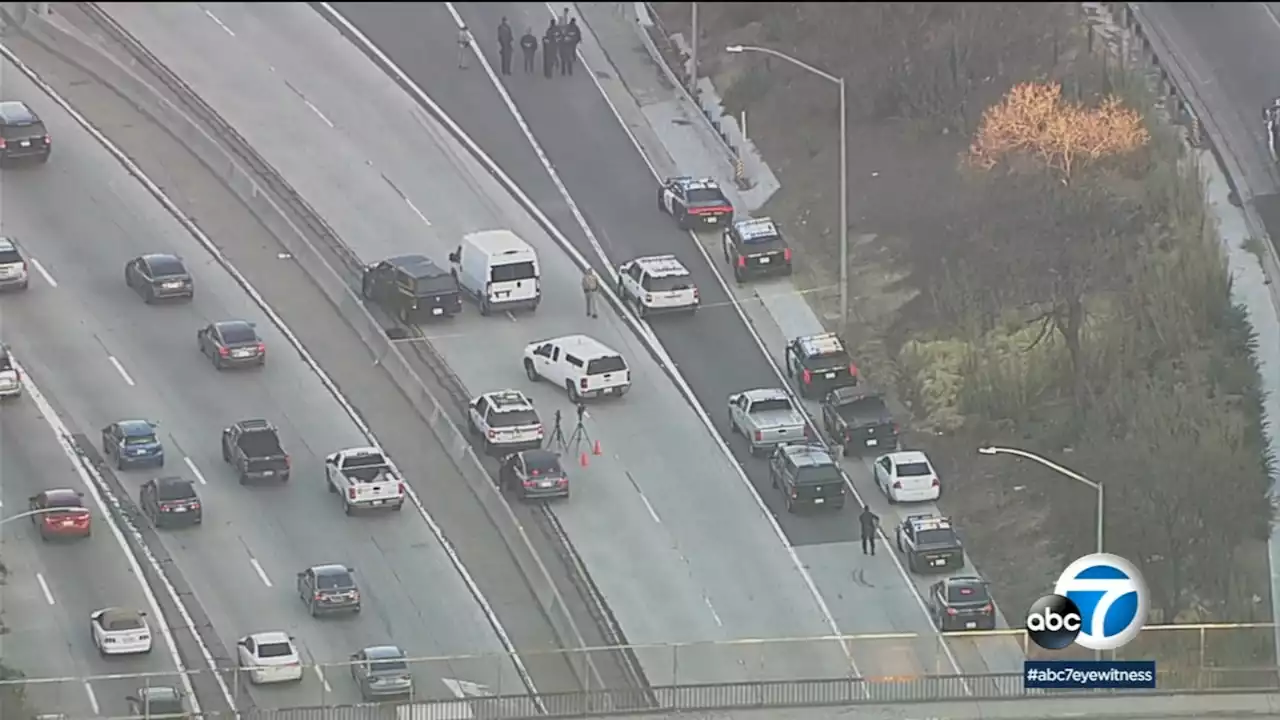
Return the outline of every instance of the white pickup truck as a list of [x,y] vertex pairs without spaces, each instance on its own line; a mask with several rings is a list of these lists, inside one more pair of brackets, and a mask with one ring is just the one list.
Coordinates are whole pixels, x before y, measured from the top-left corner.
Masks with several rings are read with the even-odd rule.
[[399,511],[404,505],[406,494],[404,483],[385,455],[377,447],[363,447],[343,450],[330,455],[325,459],[326,481],[330,492],[339,494],[347,516],[361,509],[388,508]]
[[7,347],[0,345],[0,398],[21,396],[22,392],[21,378],[18,370],[14,365]]

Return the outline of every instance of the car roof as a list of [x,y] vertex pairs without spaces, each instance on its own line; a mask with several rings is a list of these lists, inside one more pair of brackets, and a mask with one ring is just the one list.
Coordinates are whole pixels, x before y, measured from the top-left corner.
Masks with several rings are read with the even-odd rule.
[[13,238],[7,237],[0,237],[0,251],[17,251],[18,247],[16,242]]
[[141,621],[142,614],[136,609],[113,607],[102,609],[102,615],[99,617],[103,625],[108,625],[117,621],[128,620],[136,620]]
[[386,261],[404,273],[414,278],[435,278],[449,273],[440,267],[435,262],[423,255],[404,255],[390,258]]
[[155,483],[159,486],[181,486],[189,488],[195,488],[192,482],[184,478],[176,476],[165,476],[163,477],[154,478]]
[[747,218],[733,222],[733,227],[739,236],[745,239],[781,235],[775,222],[771,218],[763,217],[761,218]]
[[229,320],[214,321],[213,325],[220,331],[228,329],[256,330],[254,324],[246,320],[240,319],[231,319]]
[[931,465],[927,456],[924,452],[908,450],[909,451],[901,451],[893,453],[887,455],[894,465],[923,462]]
[[795,443],[782,446],[784,453],[791,458],[792,462],[799,467],[826,465],[835,465],[834,460],[831,455],[822,445],[814,444]]
[[148,253],[139,257],[149,263],[161,263],[165,262],[174,263],[185,266],[182,262],[181,258],[175,255],[166,253]]
[[81,505],[81,496],[78,491],[67,488],[58,488],[44,491],[46,502],[60,504],[69,500],[75,506]]
[[558,460],[559,454],[549,450],[541,448],[526,450],[521,453],[522,458],[527,462],[543,462],[548,463]]
[[488,399],[496,411],[501,412],[526,409],[532,406],[532,402],[522,391],[511,389],[507,389],[485,393],[483,397]]
[[280,631],[264,631],[250,634],[247,637],[258,644],[271,643],[286,643],[293,644],[287,633]]
[[636,258],[633,262],[642,268],[650,275],[655,277],[684,276],[691,274],[675,255],[668,254],[666,255],[647,256]]
[[757,401],[777,399],[789,399],[787,393],[782,388],[757,388],[743,391],[740,393],[753,401]]
[[883,394],[876,392],[866,391],[856,387],[848,386],[836,388],[830,391],[823,400],[835,405],[846,405],[865,400],[873,400],[878,399],[883,402]]
[[837,334],[829,332],[797,337],[794,342],[799,346],[806,356],[825,355],[831,355],[845,352],[845,346]]
[[577,334],[579,335],[570,335],[538,341],[533,345],[540,345],[544,343],[555,343],[565,350],[576,350],[581,354],[590,356],[611,355],[621,355],[603,343],[587,335]]
[[952,525],[950,519],[946,517],[933,514],[921,514],[919,515],[910,515],[905,519],[911,526],[917,530],[948,529],[952,529]]
[[697,178],[690,176],[679,176],[670,179],[673,183],[686,189],[692,190],[697,189],[710,189],[719,190],[721,185],[713,178],[709,177]]
[[144,420],[131,419],[118,421],[117,424],[124,436],[129,437],[140,437],[154,435],[155,429],[148,421]]
[[0,103],[0,121],[7,125],[18,125],[31,124],[39,121],[38,116],[23,101],[4,101]]
[[513,231],[506,229],[494,229],[470,233],[465,236],[466,240],[475,247],[492,255],[515,254],[531,250],[530,246]]
[[176,688],[169,686],[147,686],[149,687],[138,688],[135,692],[137,697],[141,699],[158,700],[176,700],[180,698],[181,694]]
[[373,660],[386,659],[402,659],[407,656],[398,646],[390,645],[378,645],[364,648],[363,652],[366,658]]
[[318,576],[327,576],[350,575],[351,573],[346,566],[337,564],[326,564],[311,567],[312,572]]

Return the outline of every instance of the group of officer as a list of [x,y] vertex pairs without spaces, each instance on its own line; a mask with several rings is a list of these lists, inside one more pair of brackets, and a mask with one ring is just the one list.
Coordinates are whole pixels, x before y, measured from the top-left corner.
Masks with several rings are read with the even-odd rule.
[[[522,52],[524,72],[529,75],[536,72],[536,56],[540,43],[543,53],[543,74],[550,79],[558,67],[561,75],[573,75],[577,48],[583,37],[576,18],[570,18],[567,7],[561,17],[552,18],[540,41],[529,26],[519,40],[519,46]],[[498,27],[499,54],[502,75],[512,75],[512,62],[515,46],[515,37],[507,18],[503,17]],[[466,68],[466,55],[469,51],[471,38],[468,30],[464,26],[459,33],[459,68]]]

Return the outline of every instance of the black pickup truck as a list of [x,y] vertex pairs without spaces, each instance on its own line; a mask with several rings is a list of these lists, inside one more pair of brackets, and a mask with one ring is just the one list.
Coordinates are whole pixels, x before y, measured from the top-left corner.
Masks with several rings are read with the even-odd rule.
[[268,421],[260,419],[241,420],[223,430],[222,437],[222,458],[236,469],[241,485],[258,480],[276,480],[287,482],[290,475],[290,458],[281,446],[277,429]]
[[882,396],[877,393],[861,391],[854,387],[843,387],[832,391],[826,395],[821,404],[823,426],[829,437],[836,443],[841,445],[845,456],[867,452],[890,452],[898,448],[898,428]]

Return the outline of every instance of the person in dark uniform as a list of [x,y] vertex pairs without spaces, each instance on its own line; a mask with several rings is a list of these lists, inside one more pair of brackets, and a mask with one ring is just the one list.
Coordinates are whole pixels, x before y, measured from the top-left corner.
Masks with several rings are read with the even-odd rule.
[[572,75],[576,59],[576,50],[582,38],[581,31],[576,22],[576,18],[572,18],[562,30],[562,35],[560,44],[561,64],[561,75]]
[[502,18],[498,28],[498,36],[501,67],[501,71],[503,75],[511,75],[511,64],[514,42],[513,32],[505,16]]
[[542,44],[543,50],[543,65],[544,75],[548,78],[552,77],[558,58],[558,49],[560,45],[561,35],[561,31],[553,18],[543,36]]
[[538,39],[533,33],[531,28],[527,27],[526,31],[520,40],[520,46],[522,50],[524,62],[524,73],[531,74],[535,72],[535,57],[538,45]]
[[879,524],[879,517],[872,512],[868,506],[865,505],[859,517],[860,533],[862,549],[864,555],[875,555],[875,548],[876,534]]

